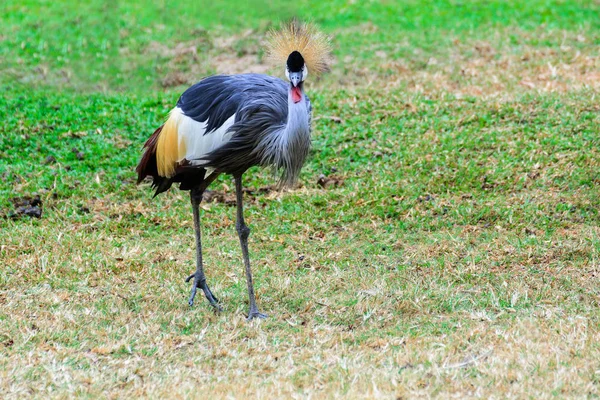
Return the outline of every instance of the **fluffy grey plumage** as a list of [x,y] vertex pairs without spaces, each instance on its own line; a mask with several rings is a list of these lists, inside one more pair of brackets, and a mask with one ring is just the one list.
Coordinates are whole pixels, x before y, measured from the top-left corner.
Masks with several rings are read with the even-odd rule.
[[191,160],[192,164],[227,173],[241,173],[253,165],[272,166],[281,172],[280,183],[287,186],[295,185],[310,148],[310,120],[311,108],[309,99],[305,96],[298,104],[289,99],[289,84],[280,79],[255,73],[230,76],[216,76],[208,78],[191,87],[181,97],[177,105],[181,108],[184,114],[198,122],[208,122],[207,135],[209,135],[235,113],[235,123],[227,130],[234,133],[227,143],[199,159]]

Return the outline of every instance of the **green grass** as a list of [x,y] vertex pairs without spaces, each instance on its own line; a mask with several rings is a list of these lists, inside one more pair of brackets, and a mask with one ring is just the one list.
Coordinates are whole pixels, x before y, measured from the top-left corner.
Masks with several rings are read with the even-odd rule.
[[[95,0],[83,3],[7,2],[0,7],[0,216],[13,214],[15,198],[39,195],[43,203],[43,218],[0,218],[0,392],[3,397],[197,397],[208,393],[217,396],[396,398],[433,397],[596,397],[600,396],[599,268],[600,246],[600,109],[598,105],[600,24],[598,2],[474,2],[441,0],[433,2],[273,2],[253,7],[244,2],[121,4],[113,8]],[[211,288],[223,302],[224,312],[216,316],[203,301],[188,309],[185,277],[195,268],[191,211],[186,193],[173,190],[152,200],[148,183],[136,187],[134,170],[144,141],[162,121],[184,88],[206,74],[263,67],[261,41],[268,27],[294,15],[312,19],[334,38],[335,58],[331,74],[307,86],[314,108],[314,145],[298,189],[286,192],[260,191],[246,197],[246,218],[252,229],[250,249],[259,304],[271,317],[263,322],[245,323],[246,287],[231,201],[204,203],[202,215],[206,269]],[[252,168],[245,176],[245,187],[255,189],[273,184],[270,172]],[[223,176],[211,187],[228,200],[232,199],[232,180]],[[338,183],[322,188],[317,182],[322,174]]]

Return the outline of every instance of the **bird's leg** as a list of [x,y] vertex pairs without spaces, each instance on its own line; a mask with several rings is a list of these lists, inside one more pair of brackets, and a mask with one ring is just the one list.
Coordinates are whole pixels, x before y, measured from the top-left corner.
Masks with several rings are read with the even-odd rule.
[[188,302],[191,307],[193,304],[197,289],[198,288],[202,289],[206,297],[214,308],[220,311],[221,309],[218,303],[218,299],[211,292],[207,284],[203,269],[201,238],[200,223],[199,206],[202,199],[202,195],[207,186],[215,179],[218,174],[213,173],[203,182],[201,186],[195,188],[190,191],[190,195],[193,211],[196,245],[196,260],[197,268],[195,273],[189,276],[186,280],[186,283],[190,281],[193,276],[194,282],[192,286],[190,297]]
[[237,213],[236,228],[239,236],[245,267],[250,305],[250,309],[248,315],[248,320],[255,318],[266,318],[267,315],[259,312],[256,303],[254,291],[249,257],[247,240],[251,230],[246,226],[243,215],[243,196],[241,175],[236,175],[235,178],[237,209]]

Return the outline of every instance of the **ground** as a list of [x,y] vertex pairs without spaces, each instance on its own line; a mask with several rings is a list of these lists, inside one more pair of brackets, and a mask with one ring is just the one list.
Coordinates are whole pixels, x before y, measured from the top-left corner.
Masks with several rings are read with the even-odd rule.
[[[0,344],[0,394],[3,398],[132,397],[411,398],[420,397],[549,398],[600,397],[600,134],[600,55],[600,4],[596,1],[463,1],[349,2],[343,1],[195,2],[43,2],[7,0],[0,7]],[[224,312],[215,315],[203,298],[190,310],[184,278],[194,270],[192,215],[187,193],[173,190],[152,200],[148,182],[136,187],[134,170],[142,145],[188,85],[209,74],[254,71],[282,75],[283,67],[265,65],[263,43],[267,29],[294,15],[311,19],[333,38],[334,54],[331,74],[306,84],[314,109],[314,145],[298,189],[275,192],[271,172],[254,169],[246,173],[246,217],[251,228],[250,245],[258,301],[268,320],[246,323],[246,285],[235,225],[231,178],[218,179],[202,208],[206,269],[211,288],[223,302]]]

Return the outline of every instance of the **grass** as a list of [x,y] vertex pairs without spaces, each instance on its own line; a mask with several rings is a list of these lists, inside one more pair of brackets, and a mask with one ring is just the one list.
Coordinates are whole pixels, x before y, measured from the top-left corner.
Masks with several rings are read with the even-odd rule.
[[[182,3],[122,4],[112,9],[97,1],[82,3],[9,2],[1,6],[0,33],[0,215],[15,213],[14,199],[39,195],[43,205],[42,218],[0,218],[0,394],[4,397],[198,397],[208,393],[218,397],[348,397],[352,398],[477,397],[600,397],[599,265],[600,247],[599,25],[597,2],[470,2],[441,0],[433,2],[271,2],[261,8],[235,2],[192,6]],[[212,290],[224,303],[224,312],[215,316],[204,301],[189,310],[184,279],[194,268],[192,219],[187,194],[174,190],[153,200],[147,182],[137,187],[133,170],[143,143],[188,84],[211,72],[269,71],[262,61],[261,41],[271,24],[294,14],[313,19],[335,38],[335,61],[331,74],[307,87],[315,110],[313,151],[296,190],[285,192],[262,190],[274,182],[268,171],[252,170],[246,174],[246,217],[252,229],[250,248],[259,304],[271,318],[246,324],[246,289],[231,200],[233,183],[225,176],[213,185],[218,201],[204,203],[202,212],[206,268]],[[181,18],[165,18],[170,13],[184,13]]]

